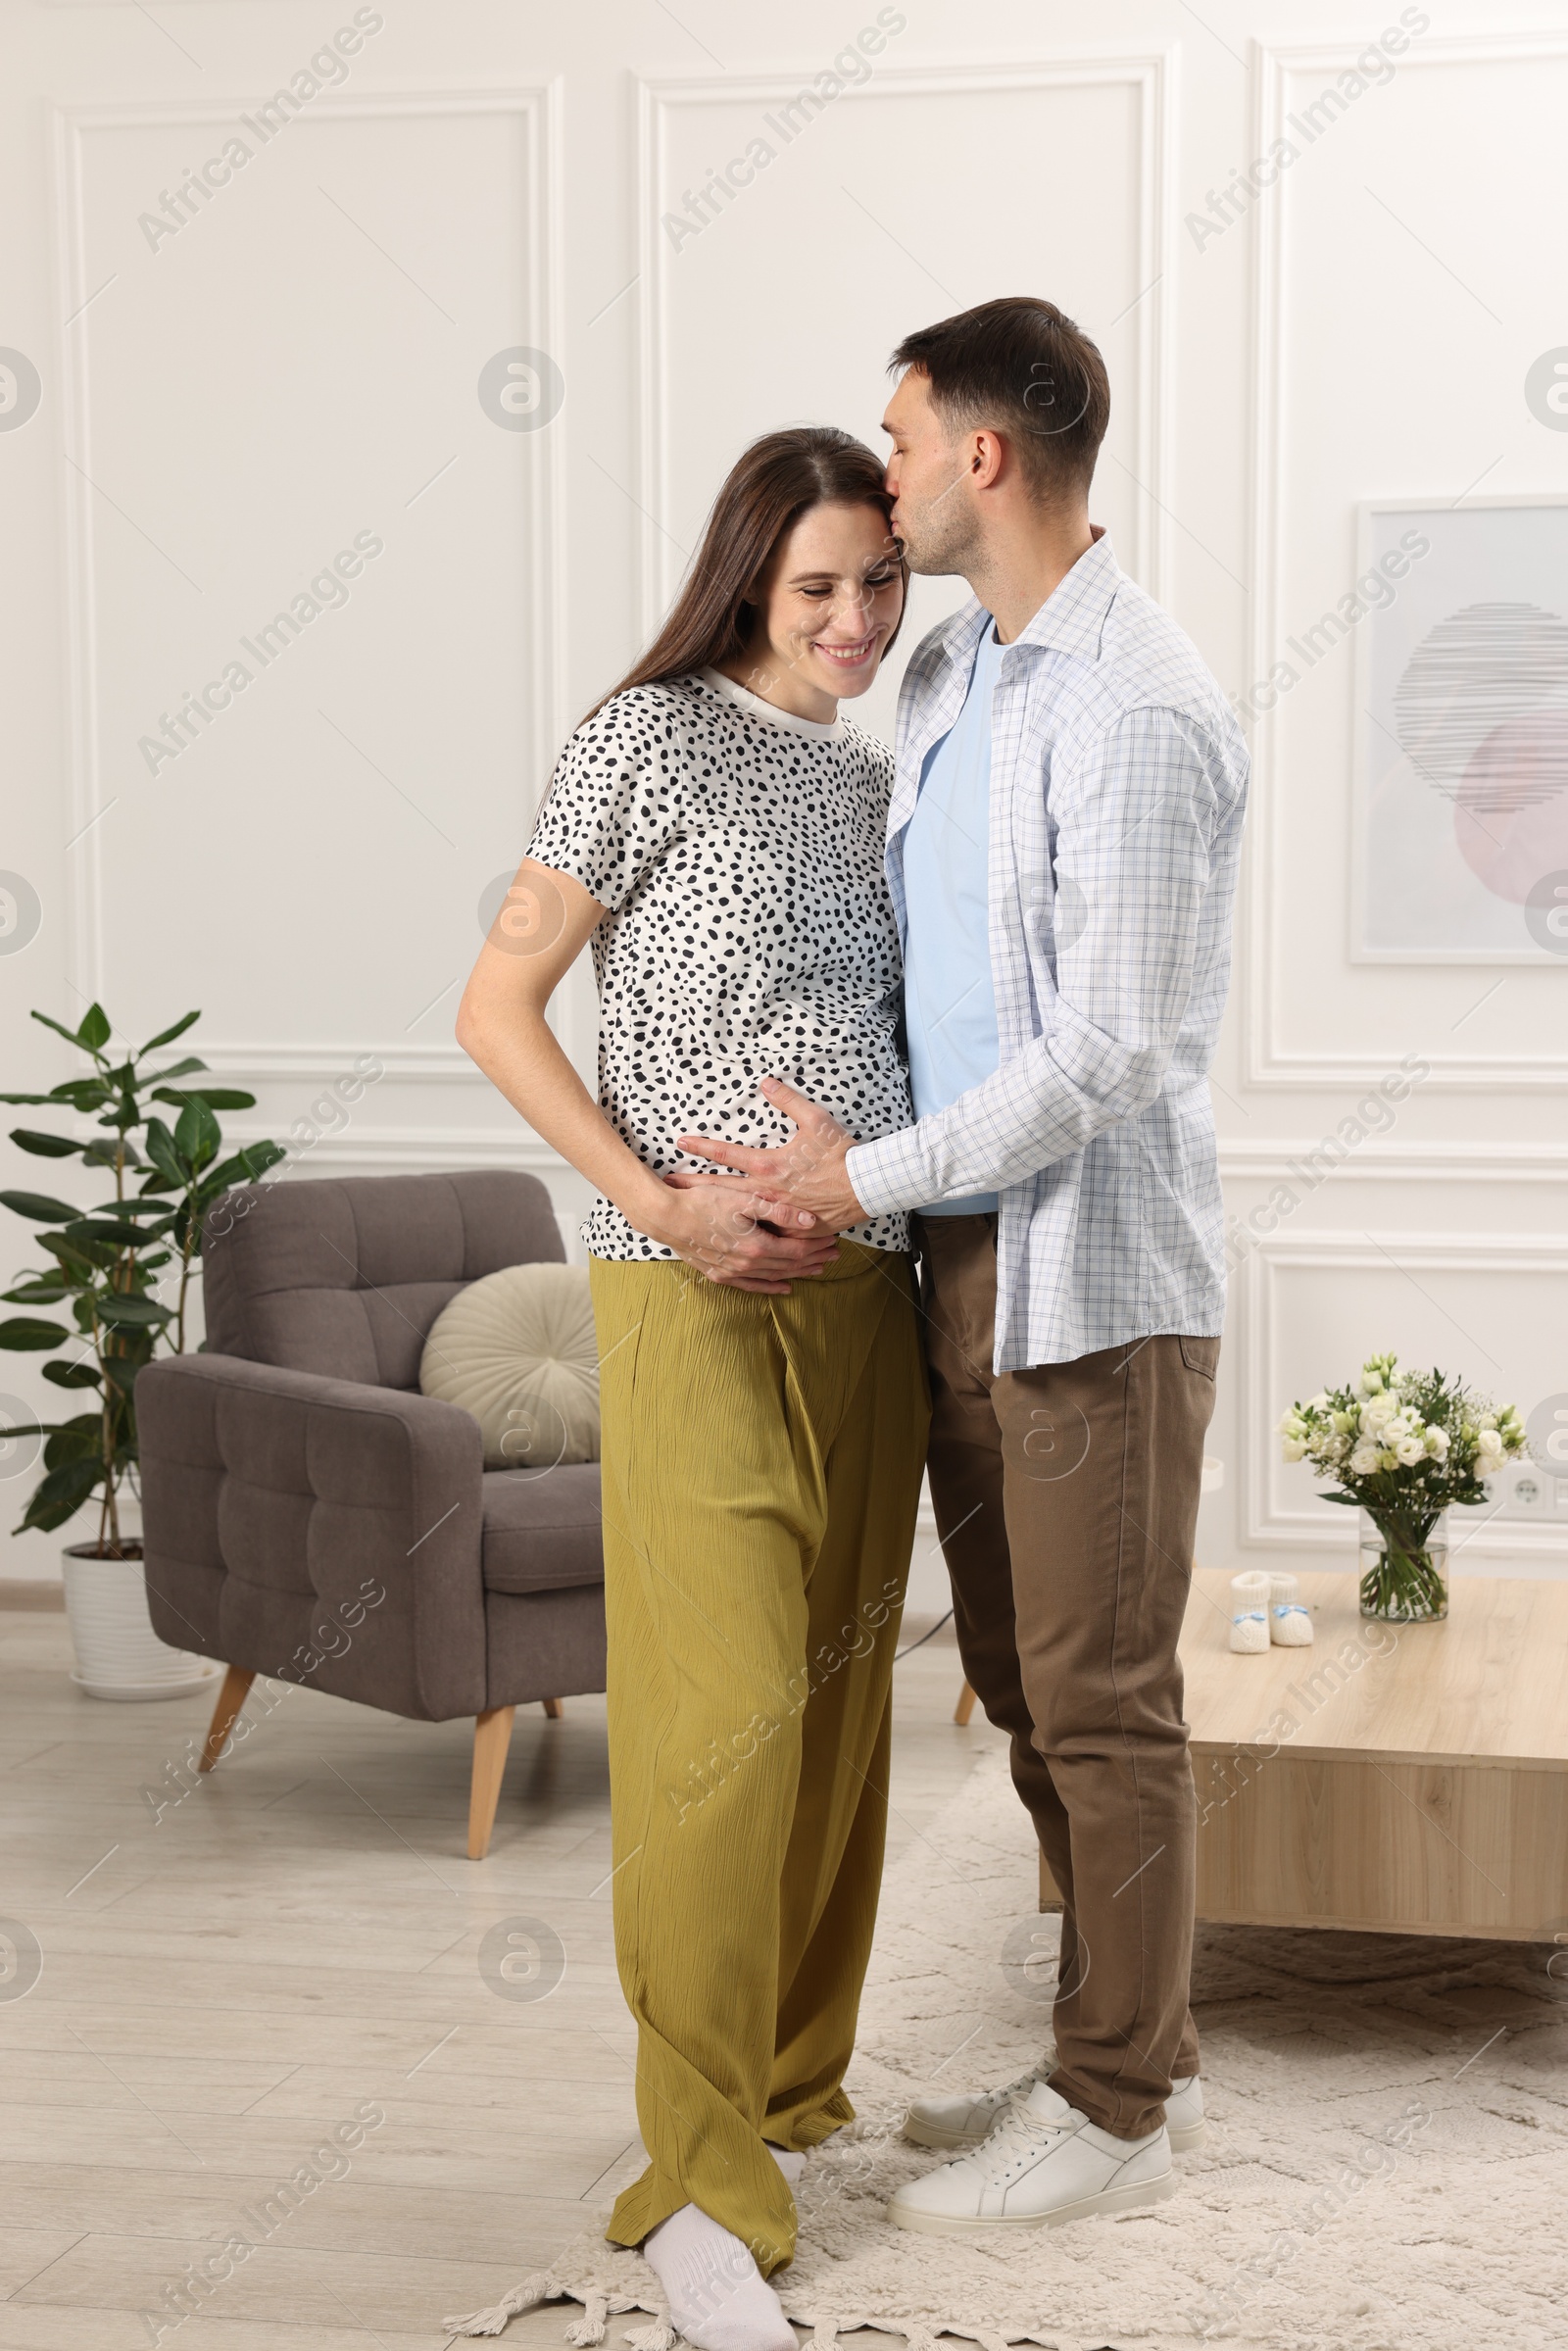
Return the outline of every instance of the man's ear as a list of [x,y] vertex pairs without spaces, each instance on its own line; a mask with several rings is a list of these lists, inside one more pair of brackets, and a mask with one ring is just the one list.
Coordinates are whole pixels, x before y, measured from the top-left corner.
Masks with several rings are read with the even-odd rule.
[[1002,474],[1006,457],[1006,448],[1002,436],[990,429],[981,429],[970,437],[968,470],[973,488],[985,489],[994,485]]

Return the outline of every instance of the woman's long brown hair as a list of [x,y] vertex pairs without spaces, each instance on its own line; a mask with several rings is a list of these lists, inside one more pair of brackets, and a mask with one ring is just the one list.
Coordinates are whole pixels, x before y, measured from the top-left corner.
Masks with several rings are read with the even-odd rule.
[[[756,625],[758,586],[780,541],[806,512],[822,504],[874,506],[890,519],[892,507],[880,462],[866,446],[837,427],[811,426],[780,430],[761,436],[741,455],[715,497],[700,547],[674,604],[653,644],[588,715],[593,716],[615,694],[725,664],[741,654]],[[907,571],[901,552],[898,558],[906,595]],[[896,625],[884,653],[899,633]]]

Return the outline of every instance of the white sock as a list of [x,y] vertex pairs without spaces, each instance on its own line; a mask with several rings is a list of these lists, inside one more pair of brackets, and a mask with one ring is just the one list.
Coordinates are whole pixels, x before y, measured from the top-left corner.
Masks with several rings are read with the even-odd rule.
[[699,2351],[797,2351],[797,2339],[778,2299],[742,2241],[690,2202],[654,2229],[644,2241],[641,2250],[665,2289],[673,2329]]
[[763,2141],[791,2188],[797,2184],[804,2171],[807,2158],[804,2152],[788,2150],[770,2141]]
[[1277,1645],[1313,1645],[1314,1630],[1310,1614],[1299,1600],[1298,1580],[1294,1575],[1275,1573],[1270,1576],[1269,1622],[1271,1641]]
[[1232,1651],[1240,1653],[1260,1653],[1270,1646],[1268,1604],[1270,1596],[1271,1576],[1265,1571],[1242,1573],[1231,1579],[1232,1619],[1229,1644]]

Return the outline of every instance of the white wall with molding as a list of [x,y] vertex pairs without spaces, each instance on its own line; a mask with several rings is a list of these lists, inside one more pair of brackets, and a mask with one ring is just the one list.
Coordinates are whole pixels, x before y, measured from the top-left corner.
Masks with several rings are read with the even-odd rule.
[[[1555,247],[1568,38],[1554,4],[1336,11],[1244,0],[1197,15],[1178,0],[910,0],[790,8],[609,0],[579,11],[499,0],[360,9],[306,0],[62,0],[10,14],[0,168],[12,261],[0,340],[38,373],[0,375],[11,749],[0,862],[37,895],[36,934],[0,940],[0,1084],[42,1089],[70,1064],[29,1009],[73,1019],[97,996],[132,1041],[200,1004],[194,1047],[260,1102],[227,1132],[294,1141],[290,1177],[494,1164],[536,1168],[573,1237],[584,1191],[464,1061],[451,1030],[486,890],[517,860],[560,740],[651,630],[729,460],[760,429],[811,417],[878,436],[887,350],[909,328],[1004,290],[1049,293],[1102,343],[1115,402],[1094,504],[1128,569],[1170,606],[1239,696],[1354,577],[1364,502],[1568,494],[1568,435],[1545,427],[1523,396],[1530,366],[1568,337]],[[1343,1563],[1351,1529],[1275,1450],[1277,1412],[1383,1346],[1452,1368],[1528,1409],[1568,1387],[1568,964],[1368,965],[1351,954],[1355,646],[1341,645],[1252,727],[1256,769],[1231,1016],[1213,1080],[1236,1266],[1213,1445],[1227,1480],[1202,1505],[1201,1555],[1212,1565]],[[1568,1573],[1568,1470],[1560,1503],[1488,1516],[1459,1560],[1485,1573]],[[1224,201],[1241,171],[1348,73],[1363,86],[1272,186]],[[563,395],[538,428],[513,429],[490,379],[517,348],[549,355]],[[51,1574],[60,1539],[25,1536],[0,1549],[0,1574]],[[591,1068],[592,1004],[579,983],[560,1015],[571,1052]],[[950,582],[919,582],[903,651],[957,599]],[[29,1405],[46,1393],[26,1355],[0,1357],[0,1387]],[[1424,1072],[1385,1117],[1356,1105],[1407,1061]],[[44,1164],[0,1142],[5,1183],[38,1186]],[[689,202],[732,157],[752,157],[722,201]],[[1325,1137],[1345,1145],[1331,1176],[1301,1179]],[[4,1218],[7,1271],[27,1261],[26,1228]],[[380,1074],[350,1103],[333,1087],[368,1059]],[[890,728],[893,676],[867,708]]]

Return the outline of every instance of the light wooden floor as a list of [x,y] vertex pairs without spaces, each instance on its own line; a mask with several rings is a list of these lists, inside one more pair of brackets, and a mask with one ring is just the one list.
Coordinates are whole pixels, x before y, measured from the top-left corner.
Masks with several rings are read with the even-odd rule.
[[[612,1969],[603,1700],[571,1699],[562,1722],[519,1712],[490,1857],[476,1866],[464,1857],[471,1725],[419,1726],[296,1690],[227,1762],[156,1820],[142,1790],[177,1794],[166,1772],[199,1746],[212,1699],[120,1706],[83,1698],[68,1682],[68,1628],[59,1614],[0,1613],[0,1916],[23,1923],[43,1948],[43,1973],[27,1997],[0,2000],[0,2351],[143,2351],[153,2338],[138,2315],[367,2100],[387,2120],[186,2323],[161,2339],[190,2351],[435,2351],[443,2313],[480,2307],[547,2260],[638,2164],[631,2078],[633,2035]],[[979,1718],[960,1731],[950,1720],[960,1679],[950,1626],[899,1664],[891,1848],[902,1850],[998,1736]],[[566,1946],[567,1972],[551,1998],[531,2004],[495,1996],[475,1964],[484,1930],[518,1915],[545,1920]],[[514,2322],[506,2342],[561,2343],[568,2313],[561,2305]]]

